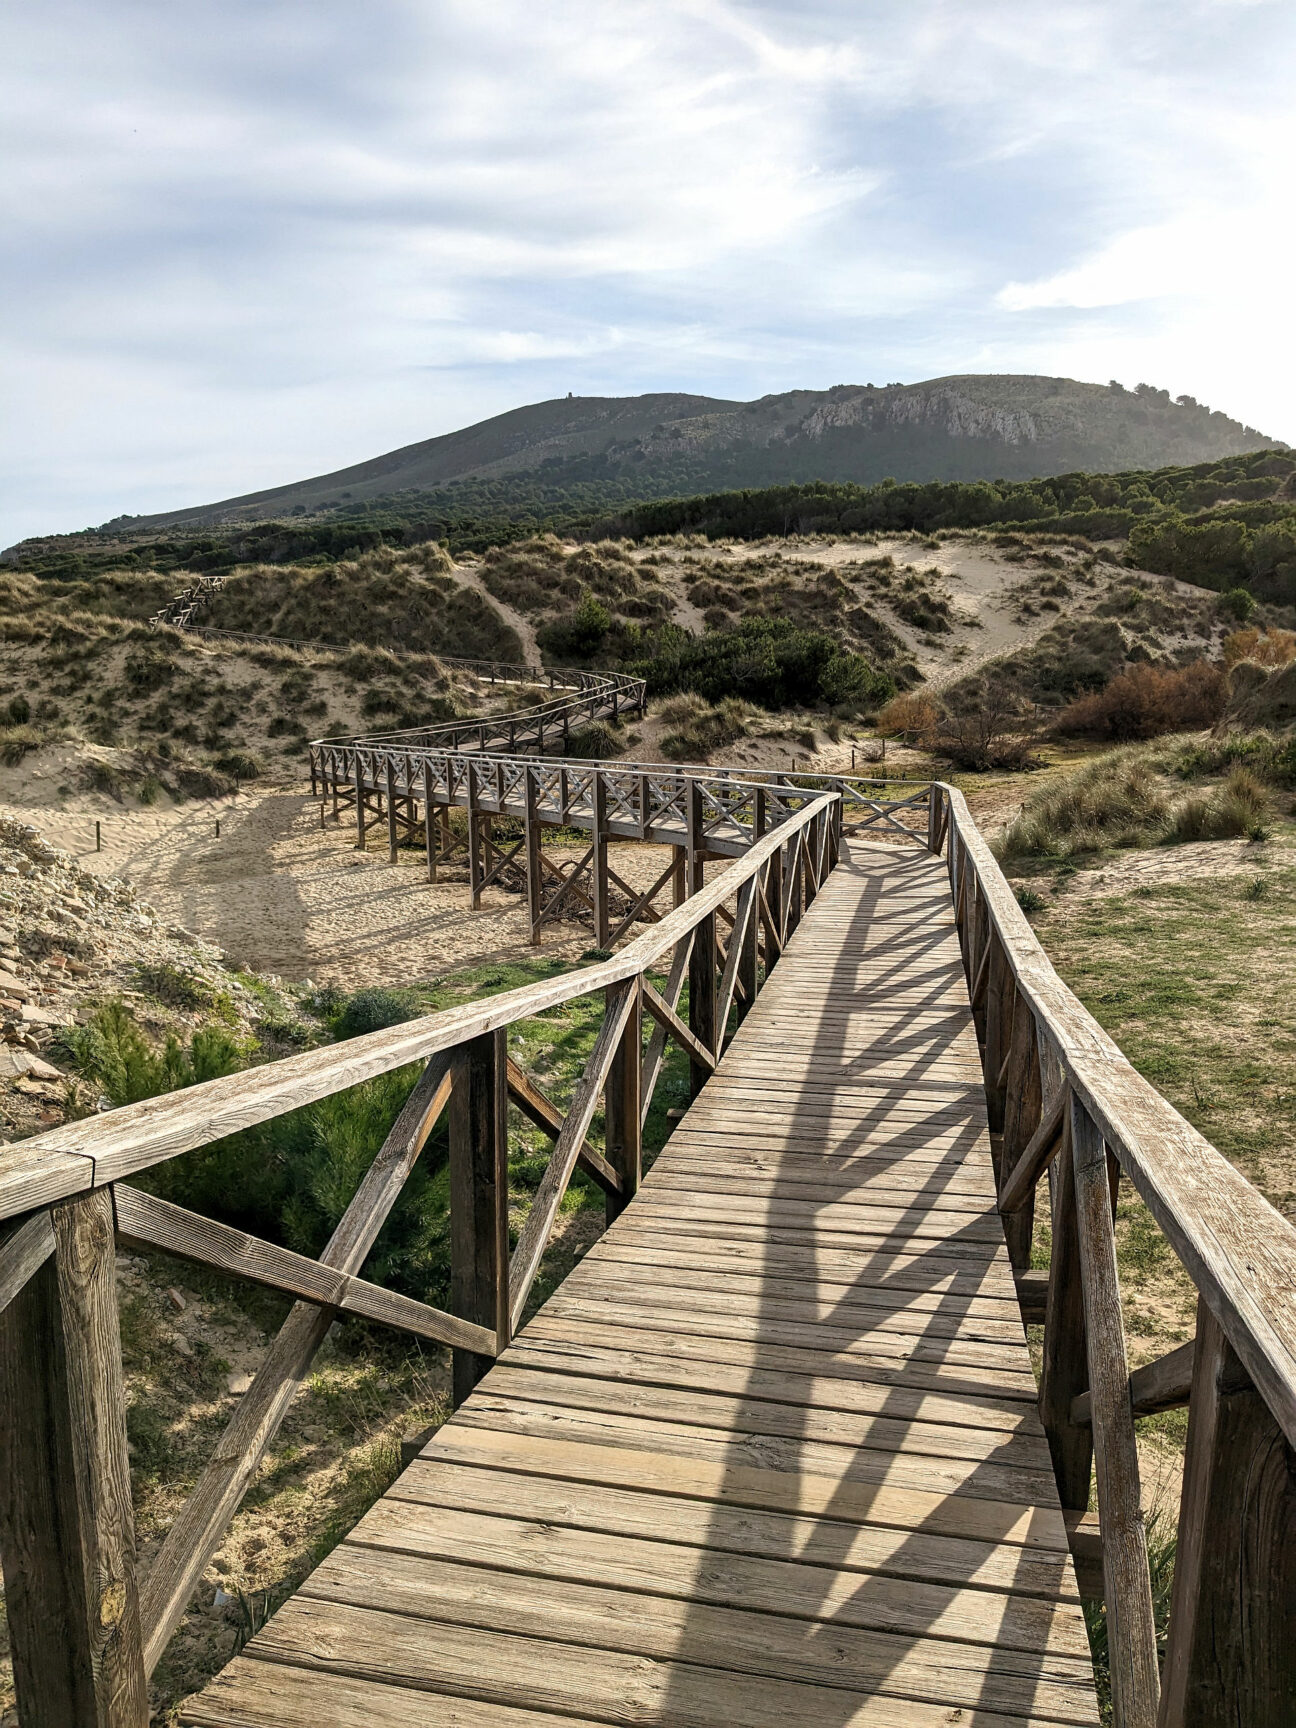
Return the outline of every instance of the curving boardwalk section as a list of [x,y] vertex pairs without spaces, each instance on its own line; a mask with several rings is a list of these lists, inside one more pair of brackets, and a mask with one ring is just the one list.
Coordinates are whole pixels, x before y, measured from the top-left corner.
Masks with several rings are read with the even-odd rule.
[[1088,1645],[996,1198],[981,1068],[944,864],[919,849],[857,843],[828,878],[720,1063],[626,1210],[513,1342],[413,1465],[238,1658],[184,1711],[184,1722],[209,1728],[525,1728],[571,1722],[758,1728],[784,1723],[891,1728],[1001,1728],[1098,1722]]

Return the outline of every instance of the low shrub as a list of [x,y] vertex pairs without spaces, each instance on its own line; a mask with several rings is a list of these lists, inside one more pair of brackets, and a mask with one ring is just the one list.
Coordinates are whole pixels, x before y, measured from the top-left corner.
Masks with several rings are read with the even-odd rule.
[[728,698],[713,707],[700,706],[673,731],[662,736],[662,754],[669,760],[677,762],[700,762],[708,760],[710,753],[731,744],[747,734],[749,727],[750,710],[746,704],[735,698]]
[[1010,684],[1001,677],[979,676],[963,680],[948,691],[934,731],[928,735],[928,746],[939,751],[958,767],[980,772],[993,768],[1017,770],[1032,766],[1035,760],[1026,732],[1027,718],[1022,701]]
[[100,1006],[86,1025],[70,1027],[61,1032],[59,1042],[78,1074],[99,1085],[111,1105],[118,1107],[237,1071],[246,1065],[254,1046],[225,1026],[210,1026],[195,1031],[186,1049],[174,1035],[168,1036],[161,1052],[156,1054],[123,1001],[114,998]]
[[263,773],[263,765],[255,755],[247,751],[235,750],[215,759],[214,767],[219,772],[239,780],[249,780],[257,778]]
[[1248,836],[1263,837],[1265,819],[1270,811],[1269,795],[1263,783],[1245,766],[1237,766],[1231,771],[1223,785],[1212,794],[1192,794],[1172,811],[1163,838],[1167,844],[1187,843]]
[[935,734],[940,720],[940,710],[934,698],[925,692],[916,691],[902,693],[890,699],[881,709],[877,717],[878,730],[886,734],[899,737],[910,743],[923,744]]
[[1182,748],[1172,762],[1173,770],[1185,779],[1197,779],[1224,773],[1235,767],[1243,767],[1270,786],[1285,788],[1296,786],[1296,737],[1278,738],[1267,732],[1229,732]]
[[394,1026],[418,1017],[421,1007],[412,993],[383,988],[361,989],[350,997],[332,1022],[332,1029],[337,1039],[346,1039]]
[[1296,632],[1276,628],[1264,630],[1252,627],[1233,632],[1224,639],[1223,649],[1226,666],[1231,667],[1243,661],[1251,661],[1263,666],[1275,667],[1286,665],[1296,658]]
[[1113,751],[1060,780],[1041,787],[1028,797],[1021,813],[994,845],[999,858],[1060,858],[1105,847],[1137,846],[1160,833],[1167,819],[1171,802],[1145,755]]
[[1149,738],[1177,731],[1193,730],[1213,725],[1223,714],[1228,694],[1223,668],[1200,659],[1180,668],[1159,667],[1146,663],[1135,665],[1111,679],[1103,689],[1077,698],[1064,709],[1055,722],[1057,731],[1071,735],[1088,735],[1122,741]]
[[17,766],[27,754],[39,748],[45,741],[45,735],[35,727],[25,724],[19,724],[5,728],[0,728],[0,761],[9,766]]
[[588,761],[598,761],[614,759],[622,754],[623,742],[619,735],[610,725],[600,722],[595,722],[568,734],[565,754],[571,757]]

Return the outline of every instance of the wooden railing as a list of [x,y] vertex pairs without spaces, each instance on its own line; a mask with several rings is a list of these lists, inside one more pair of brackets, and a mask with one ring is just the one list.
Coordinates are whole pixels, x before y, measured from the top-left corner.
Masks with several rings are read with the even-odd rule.
[[[508,1342],[521,1319],[572,1174],[580,1166],[604,1191],[609,1219],[632,1199],[641,1177],[643,1126],[671,1043],[687,1054],[694,1093],[718,1064],[732,1016],[745,1013],[839,855],[841,799],[830,793],[806,797],[712,880],[704,881],[705,840],[686,849],[687,899],[613,957],[587,969],[90,1118],[0,1150],[0,1338],[3,1466],[0,1470],[0,1543],[21,1728],[145,1728],[148,1680],[336,1316],[351,1313],[452,1348],[454,1397],[460,1401]],[[114,1263],[116,1243],[180,1255],[292,1296],[296,1302],[145,1577],[137,1578]],[[424,1066],[407,1102],[324,1250],[315,1261],[188,1211],[130,1183],[141,1171],[414,1062]],[[451,1226],[450,1311],[383,1289],[360,1276],[367,1256],[439,1118],[448,1113]],[[558,1004],[600,994],[605,1008],[593,1049],[565,1109],[549,1098],[509,1053],[509,1028]],[[507,1116],[511,1104],[553,1141],[553,1152],[510,1255]],[[605,1132],[601,1152],[588,1137],[601,1100]],[[691,787],[695,839],[701,792]]]
[[[992,1132],[1003,1135],[997,1158],[1000,1208],[1026,1319],[1043,1325],[1040,1406],[1084,1593],[1105,1599],[1115,1728],[1276,1728],[1296,1721],[1296,1231],[1137,1071],[1054,972],[957,790],[931,789],[931,846],[946,849],[959,933],[983,1053]],[[1196,1341],[1130,1373],[1125,1348],[1114,1230],[1117,1184],[1129,1180],[1198,1290]],[[1186,1405],[1190,1413],[1165,1659],[1159,1667],[1135,1432],[1136,1418]],[[1048,1271],[1030,1269],[1037,1208],[1052,1224]],[[1096,1476],[1097,1517],[1087,1513]]]
[[[321,821],[354,815],[357,848],[365,848],[372,827],[385,831],[390,861],[396,863],[402,843],[422,848],[429,882],[449,863],[467,863],[471,907],[495,883],[520,890],[527,898],[532,942],[555,920],[574,913],[591,917],[597,946],[610,948],[635,922],[651,922],[663,915],[657,901],[667,895],[678,905],[684,894],[687,856],[701,852],[717,858],[741,855],[770,828],[827,791],[839,800],[846,833],[899,834],[909,841],[925,839],[928,814],[928,784],[891,784],[825,775],[749,774],[704,766],[680,768],[535,757],[413,742],[397,739],[320,740],[311,746],[311,792],[320,799]],[[608,860],[609,840],[646,841],[675,848],[672,858],[646,890],[629,885]],[[560,864],[544,854],[540,836],[545,828],[583,831],[590,839],[582,855]],[[458,831],[448,821],[452,808],[466,813],[467,821]],[[501,820],[509,826],[503,839],[496,830]]]

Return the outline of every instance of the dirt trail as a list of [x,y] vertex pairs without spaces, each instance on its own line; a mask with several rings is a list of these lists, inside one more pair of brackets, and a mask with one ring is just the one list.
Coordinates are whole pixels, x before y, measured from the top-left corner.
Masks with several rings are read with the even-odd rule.
[[[319,804],[297,786],[249,790],[227,799],[144,809],[115,806],[100,816],[103,850],[95,853],[94,812],[15,803],[0,804],[0,813],[32,823],[88,870],[129,879],[165,921],[208,939],[244,965],[292,980],[314,979],[348,987],[429,979],[453,967],[516,955],[528,945],[527,917],[522,896],[488,888],[480,911],[469,912],[466,879],[427,883],[421,852],[403,851],[395,867],[388,862],[385,840],[373,835],[369,852],[356,852],[353,828],[320,821]],[[629,883],[646,887],[665,863],[663,848],[614,845],[614,867]],[[580,953],[594,942],[587,926],[569,921],[545,931],[545,952]],[[570,855],[557,848],[547,854],[556,862]]]
[[533,668],[541,668],[542,657],[533,623],[511,606],[490,593],[483,581],[476,565],[456,564],[450,574],[460,584],[478,593],[503,619],[516,633],[522,644],[526,664]]

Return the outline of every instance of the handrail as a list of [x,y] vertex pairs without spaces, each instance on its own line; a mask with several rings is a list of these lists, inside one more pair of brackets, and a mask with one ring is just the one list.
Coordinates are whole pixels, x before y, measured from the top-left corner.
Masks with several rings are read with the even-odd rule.
[[[1001,1131],[995,1166],[1009,1252],[1028,1317],[1043,1322],[1040,1408],[1085,1594],[1101,1593],[1106,1601],[1113,1716],[1117,1728],[1177,1728],[1186,1723],[1286,1724],[1296,1692],[1296,1583],[1289,1562],[1296,1517],[1296,1230],[1134,1067],[1055,972],[957,789],[940,783],[931,789],[929,845],[947,853],[955,915],[982,1050],[991,1129]],[[1196,1341],[1131,1374],[1125,1349],[1114,1227],[1116,1184],[1127,1176],[1198,1290]],[[1189,1421],[1165,1662],[1158,1662],[1134,1418],[1187,1404]],[[1031,1263],[1036,1187],[1047,1171],[1051,1230],[1049,1266],[1042,1302]],[[1102,1582],[1085,1581],[1085,1520],[1095,1473]]]
[[957,789],[941,785],[952,809],[951,822],[1010,966],[1015,984],[1052,1046],[1066,1080],[1096,1120],[1107,1143],[1200,1290],[1290,1442],[1296,1447],[1296,1229],[1132,1064],[1055,971]]
[[[30,1207],[102,1186],[410,1063],[427,1060],[462,1043],[644,973],[748,880],[780,849],[838,802],[826,793],[780,824],[674,910],[609,958],[577,971],[404,1023],[77,1121],[0,1149],[0,1220],[26,1212]],[[40,1184],[39,1199],[31,1200],[31,1168],[45,1157],[55,1166]]]
[[[23,1694],[46,1701],[71,1690],[101,1699],[100,1728],[144,1728],[148,1680],[337,1314],[345,1311],[451,1347],[456,1404],[504,1349],[521,1320],[572,1174],[581,1166],[605,1192],[609,1220],[634,1197],[642,1169],[642,1134],[670,1036],[687,1057],[695,1089],[715,1067],[724,1048],[732,1006],[745,1014],[838,857],[840,797],[828,792],[791,809],[709,882],[701,786],[688,790],[687,898],[611,958],[569,974],[90,1118],[0,1150],[0,1218],[21,1221],[0,1239],[0,1384],[8,1388],[0,1538],[7,1577],[19,1563],[32,1585],[9,1600],[10,1635]],[[114,1272],[115,1241],[172,1252],[294,1296],[292,1309],[143,1581],[137,1585]],[[379,1075],[420,1062],[424,1070],[321,1255],[314,1261],[126,1185],[125,1177]],[[436,1123],[448,1111],[452,1232],[449,1312],[367,1283],[360,1270]],[[556,1005],[602,992],[602,1026],[565,1110],[508,1056],[508,1027]],[[551,1157],[510,1255],[507,1105],[512,1102],[554,1141]],[[94,1597],[78,1585],[61,1613],[49,1609],[90,1556],[94,1556]],[[86,1489],[58,1520],[47,1509],[65,1503],[68,1469]],[[64,1342],[49,1355],[29,1341],[52,1323]],[[603,1152],[586,1138],[601,1099],[606,1117]],[[70,1434],[71,1462],[48,1443],[50,1426]],[[646,976],[658,963],[669,975],[658,993]],[[657,1023],[644,1051],[645,998]],[[73,1707],[41,1719],[82,1720]],[[688,979],[687,1024],[678,1013]]]

